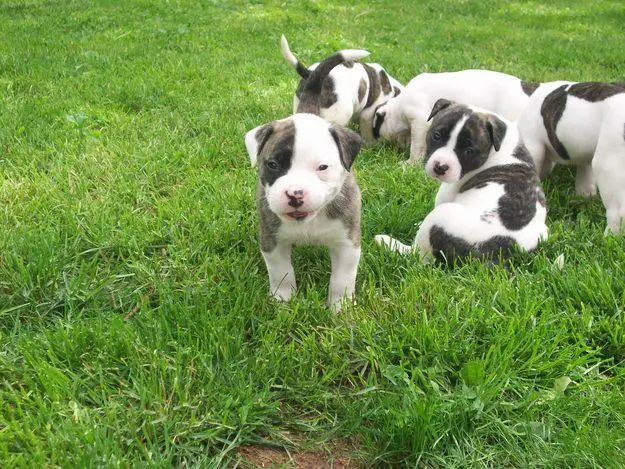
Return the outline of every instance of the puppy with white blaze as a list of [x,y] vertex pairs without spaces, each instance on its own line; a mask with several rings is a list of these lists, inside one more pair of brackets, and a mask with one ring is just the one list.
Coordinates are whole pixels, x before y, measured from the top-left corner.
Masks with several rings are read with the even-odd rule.
[[435,104],[428,119],[432,122],[426,138],[425,167],[426,173],[441,182],[434,208],[422,222],[412,246],[407,246],[386,235],[375,236],[377,242],[401,253],[419,252],[422,258],[432,257],[450,262],[470,256],[481,258],[509,257],[516,249],[531,251],[536,248],[539,240],[547,238],[545,198],[533,163],[514,125],[495,114],[470,106],[458,104],[441,98]]
[[372,143],[372,121],[375,108],[400,93],[404,87],[378,64],[357,62],[368,56],[369,52],[362,50],[341,50],[326,59],[307,68],[293,55],[283,34],[280,46],[283,57],[297,72],[301,78],[295,93],[293,105],[294,113],[302,112],[316,114],[331,122],[345,126],[352,122],[360,122],[360,134],[367,143]]
[[497,114],[511,121],[516,121],[521,115],[531,96],[540,85],[536,83],[525,81],[507,74],[486,70],[463,70],[463,71],[440,73],[423,73],[411,80],[400,95],[387,101],[376,109],[373,121],[372,135],[376,139],[396,139],[399,134],[404,139],[410,138],[410,153],[409,164],[415,164],[423,158],[426,132],[429,126],[427,119],[435,102],[442,98],[464,104],[476,106]]
[[625,83],[589,83],[553,82],[544,84],[532,97],[519,123],[519,130],[542,177],[548,175],[555,163],[577,166],[576,193],[587,197],[596,194],[597,186],[606,210],[607,220],[606,234],[622,232],[625,216]]
[[269,275],[271,295],[280,300],[288,300],[296,290],[296,282],[291,261],[291,249],[294,244],[325,244],[330,250],[332,268],[327,305],[339,310],[343,298],[353,298],[360,255],[360,226],[361,198],[359,188],[351,171],[352,165],[361,145],[361,137],[351,130],[328,122],[313,114],[297,114],[290,117],[257,127],[246,134],[245,142],[252,164],[258,167],[257,206],[260,222],[260,245]]

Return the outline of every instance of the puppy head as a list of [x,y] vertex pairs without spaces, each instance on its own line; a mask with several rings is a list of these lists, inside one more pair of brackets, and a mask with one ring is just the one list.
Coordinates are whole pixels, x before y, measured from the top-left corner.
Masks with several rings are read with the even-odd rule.
[[507,124],[500,118],[494,114],[464,105],[458,104],[445,99],[439,99],[434,105],[428,120],[431,124],[426,136],[426,152],[424,162],[426,171],[430,176],[443,182],[450,183],[456,182],[469,172],[477,169],[487,161],[493,149],[498,152],[507,130]]
[[375,140],[386,139],[391,139],[409,129],[408,125],[403,120],[399,118],[399,103],[396,96],[379,105],[375,110],[372,121],[372,134]]
[[288,118],[260,126],[248,132],[245,137],[246,146],[253,166],[257,165],[260,182],[265,189],[265,194],[269,208],[285,222],[297,223],[310,221],[330,202],[338,195],[361,145],[360,136],[352,131],[341,126],[331,124],[317,116],[310,114],[296,114]]

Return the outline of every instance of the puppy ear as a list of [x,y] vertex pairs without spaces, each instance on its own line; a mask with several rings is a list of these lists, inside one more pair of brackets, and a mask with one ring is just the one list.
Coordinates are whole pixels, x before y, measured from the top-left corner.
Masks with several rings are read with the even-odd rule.
[[435,102],[430,115],[427,120],[428,122],[438,113],[442,110],[447,108],[453,104],[454,104],[454,102],[447,99],[441,98]]
[[250,159],[252,166],[255,166],[257,162],[258,156],[261,152],[267,141],[273,132],[273,127],[272,123],[267,124],[255,128],[246,133],[245,138],[245,143]]
[[339,156],[342,163],[346,170],[350,170],[356,156],[360,150],[362,141],[360,135],[342,126],[334,125],[329,128],[329,130],[337,146],[339,152]]
[[487,116],[486,124],[487,130],[490,136],[493,145],[495,149],[495,151],[499,151],[502,142],[505,137],[507,130],[507,125],[505,122],[495,115],[491,114]]

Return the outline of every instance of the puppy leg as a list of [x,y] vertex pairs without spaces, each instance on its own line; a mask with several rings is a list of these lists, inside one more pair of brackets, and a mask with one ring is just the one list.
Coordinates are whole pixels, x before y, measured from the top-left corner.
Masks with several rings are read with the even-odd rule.
[[544,180],[546,177],[550,175],[554,168],[556,163],[552,160],[545,158],[544,158],[541,165],[538,169],[539,175],[540,180]]
[[577,167],[576,174],[576,179],[575,184],[576,190],[576,194],[581,195],[586,198],[596,195],[597,190],[595,180],[593,173],[591,164],[585,164]]
[[365,144],[369,145],[374,144],[375,140],[373,136],[373,131],[372,124],[374,113],[374,109],[365,109],[361,114],[359,120],[359,131],[362,138]]
[[296,283],[293,268],[291,262],[291,244],[279,243],[271,252],[262,252],[268,271],[270,283],[270,293],[275,299],[288,301],[296,289]]
[[343,298],[352,298],[354,294],[356,277],[361,251],[360,247],[354,246],[350,241],[330,246],[330,251],[332,268],[327,305],[339,311]]
[[425,139],[428,127],[427,121],[420,116],[415,116],[410,123],[410,156],[406,163],[410,165],[415,165],[423,159],[425,152]]
[[625,139],[623,139],[623,121],[615,119],[606,121],[599,134],[597,147],[592,162],[592,170],[596,179],[599,193],[606,209],[607,223],[605,234],[619,234],[625,227]]

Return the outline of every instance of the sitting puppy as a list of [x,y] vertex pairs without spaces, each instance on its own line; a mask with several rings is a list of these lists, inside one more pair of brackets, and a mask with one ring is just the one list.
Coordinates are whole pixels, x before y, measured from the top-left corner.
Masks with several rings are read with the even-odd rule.
[[361,50],[343,50],[308,68],[302,65],[290,50],[286,38],[281,36],[281,52],[286,61],[295,68],[301,79],[294,97],[294,113],[303,112],[316,114],[331,122],[345,126],[351,122],[359,120],[361,136],[369,143],[373,142],[371,131],[373,115],[375,108],[401,92],[403,86],[386,72],[380,65],[374,63],[366,64],[355,62],[368,56],[369,52]]
[[361,201],[359,188],[350,170],[362,142],[359,135],[341,126],[331,124],[319,117],[309,114],[298,114],[257,127],[246,134],[245,141],[252,165],[258,165],[257,205],[260,221],[260,238],[261,250],[268,269],[271,294],[280,300],[288,300],[297,287],[291,262],[291,249],[293,244],[306,243],[320,243],[329,246],[332,264],[328,304],[338,309],[343,298],[353,296],[360,253],[360,219]]
[[576,192],[584,197],[596,194],[596,183],[607,212],[607,232],[617,233],[621,230],[625,212],[625,130],[625,87],[618,83],[587,83],[553,82],[543,85],[531,98],[526,110],[519,121],[521,135],[542,177],[548,174],[555,163],[577,166]]
[[457,102],[477,106],[500,115],[511,121],[516,121],[520,116],[533,92],[538,88],[538,84],[524,81],[508,74],[485,70],[466,70],[457,72],[441,73],[422,73],[409,82],[402,94],[389,100],[377,108],[373,120],[372,134],[375,140],[382,138],[395,138],[399,135],[405,140],[409,137],[411,146],[408,164],[415,164],[422,159],[425,146],[425,137],[428,127],[427,118],[434,104],[438,99],[443,98]]
[[442,183],[437,195],[434,210],[423,220],[412,246],[405,245],[386,235],[375,236],[377,242],[401,253],[418,251],[423,258],[432,257],[450,262],[470,256],[480,257],[509,256],[516,247],[526,251],[535,249],[539,241],[547,237],[545,200],[533,162],[522,142],[515,126],[492,113],[441,98],[435,104],[427,121],[433,120],[426,138],[425,171]]

